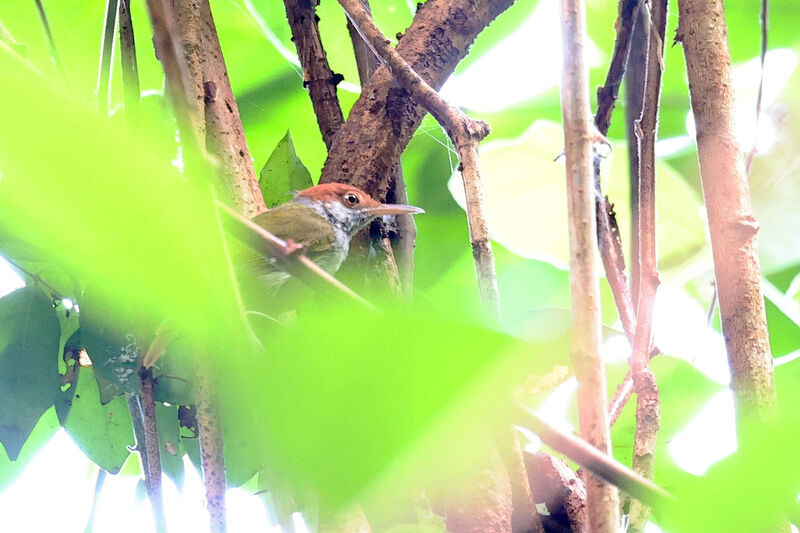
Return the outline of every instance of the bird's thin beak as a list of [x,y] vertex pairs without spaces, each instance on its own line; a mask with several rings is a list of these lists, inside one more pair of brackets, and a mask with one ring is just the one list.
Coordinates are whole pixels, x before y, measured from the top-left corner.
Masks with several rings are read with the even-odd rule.
[[408,205],[394,204],[381,204],[380,206],[369,208],[368,212],[372,215],[377,217],[386,215],[401,214],[411,215],[424,213],[425,211],[418,207]]

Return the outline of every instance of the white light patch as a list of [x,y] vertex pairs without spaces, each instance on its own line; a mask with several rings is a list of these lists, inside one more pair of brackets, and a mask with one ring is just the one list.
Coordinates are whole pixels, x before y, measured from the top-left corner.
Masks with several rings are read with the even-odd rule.
[[[450,77],[443,87],[441,93],[444,98],[455,105],[478,111],[488,112],[501,110],[530,99],[560,85],[562,64],[560,13],[560,3],[556,0],[540,0],[530,17],[518,28],[490,50],[463,72]],[[587,37],[586,48],[586,62],[589,67],[600,66],[605,55]],[[520,68],[521,51],[531,51],[523,55],[527,64]],[[546,50],[546,53],[534,54],[535,50]]]
[[26,284],[22,278],[15,272],[7,261],[0,255],[0,298],[20,288],[25,287]]
[[662,352],[688,361],[707,376],[721,384],[727,385],[730,381],[726,350],[723,336],[712,328],[707,326],[707,310],[680,288],[670,283],[663,283],[658,289],[655,302],[653,328],[655,345],[659,347]]
[[669,451],[676,464],[685,471],[698,476],[703,475],[711,465],[736,451],[737,447],[735,420],[734,403],[732,391],[725,390],[717,393],[689,422],[671,441],[668,446]]

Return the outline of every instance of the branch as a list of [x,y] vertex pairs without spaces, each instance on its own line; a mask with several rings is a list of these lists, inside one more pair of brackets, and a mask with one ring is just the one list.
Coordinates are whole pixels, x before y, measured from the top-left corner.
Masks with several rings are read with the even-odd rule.
[[[644,4],[640,12],[640,21],[646,30],[647,52],[645,83],[641,118],[636,122],[639,159],[638,179],[639,253],[638,259],[640,276],[637,311],[637,318],[631,363],[634,385],[637,394],[636,429],[633,460],[633,469],[647,479],[652,479],[654,474],[654,459],[660,412],[659,396],[655,377],[649,365],[653,314],[656,291],[659,284],[656,241],[655,162],[655,144],[660,95],[663,59],[663,42],[665,33],[667,10],[667,0],[655,0],[650,4]],[[631,501],[629,531],[636,533],[644,531],[651,510],[638,501]]]
[[484,208],[478,168],[478,144],[490,132],[488,124],[471,119],[456,108],[451,106],[411,68],[376,27],[369,14],[357,0],[339,0],[350,20],[364,39],[381,59],[401,86],[411,95],[412,99],[427,109],[446,130],[459,154],[460,166],[465,189],[468,222],[481,302],[486,314],[496,321],[500,316],[499,298],[494,262]]
[[608,72],[603,86],[597,89],[597,110],[594,118],[596,127],[602,135],[606,135],[609,129],[611,116],[615,107],[620,85],[626,68],[630,46],[631,31],[633,26],[634,15],[639,4],[638,0],[619,0],[618,17],[615,24],[617,33]]
[[195,359],[195,376],[194,387],[197,411],[197,426],[200,448],[203,479],[206,491],[207,508],[210,519],[210,533],[225,533],[227,527],[226,516],[226,475],[224,457],[224,448],[217,397],[212,381],[209,368],[199,359]]
[[337,290],[371,310],[377,310],[375,307],[305,256],[299,253],[303,248],[299,245],[282,240],[257,224],[222,203],[217,203],[220,212],[226,216],[231,230],[240,240],[254,251],[267,259],[276,259],[280,267],[306,284],[318,289],[332,286]]
[[36,7],[47,39],[50,55],[52,60],[56,66],[65,85],[69,88],[70,85],[61,59],[59,50],[56,44],[49,22],[47,15],[41,0],[35,0]]
[[770,350],[763,295],[760,289],[761,276],[756,238],[758,224],[753,215],[744,159],[737,140],[734,115],[734,97],[724,8],[721,0],[678,0],[680,17],[675,40],[683,43],[690,86],[691,106],[697,127],[697,142],[700,172],[709,224],[723,333],[726,341],[739,428],[749,418],[769,419],[775,414],[776,406],[772,356]]
[[102,115],[107,115],[110,96],[110,82],[111,78],[113,45],[117,21],[118,4],[118,0],[107,0],[103,30],[100,63],[98,74],[98,79],[96,92],[98,107]]
[[343,77],[332,72],[328,63],[327,56],[321,41],[316,10],[319,0],[284,0],[285,9],[300,63],[303,69],[303,87],[308,89],[312,104],[326,147],[330,149],[335,135],[339,130],[344,121],[337,94],[336,87]]
[[[610,453],[611,447],[606,411],[606,382],[603,363],[600,357],[601,329],[599,279],[595,244],[597,240],[593,164],[593,126],[589,110],[588,77],[584,61],[585,15],[583,2],[579,0],[562,0],[561,20],[564,56],[562,79],[562,111],[564,125],[570,244],[570,281],[574,319],[572,349],[572,359],[578,384],[578,403],[580,432],[582,437],[603,452]],[[598,533],[616,531],[618,527],[617,493],[614,487],[591,475],[586,475],[588,530]]]
[[757,142],[757,131],[762,109],[762,99],[765,68],[765,59],[768,49],[768,22],[769,4],[768,0],[761,0],[760,20],[761,30],[761,48],[760,61],[761,69],[756,104],[756,119],[755,124],[756,134],[751,149],[748,154],[746,162],[746,170],[748,175],[756,152]]
[[524,459],[536,499],[536,503],[545,503],[551,517],[565,514],[571,532],[582,532],[587,530],[586,502],[586,492],[584,484],[581,479],[564,460],[543,452],[531,453],[525,452]]
[[[382,65],[372,77],[354,106],[330,150],[320,181],[326,183],[339,181],[349,183],[362,189],[377,199],[385,199],[391,180],[391,171],[419,125],[425,113],[421,102],[415,102],[409,93],[396,85],[388,68]],[[399,43],[396,51],[432,88],[439,88],[467,53],[470,45],[478,34],[495,18],[512,4],[514,0],[430,0],[418,6],[414,21]]]
[[208,0],[202,0],[200,12],[202,27],[202,42],[204,49],[203,95],[205,106],[205,114],[207,137],[207,144],[217,160],[220,177],[226,188],[228,195],[241,213],[248,217],[252,217],[266,210],[265,205],[246,140],[237,104],[234,97],[222,51]]
[[[514,423],[529,430],[535,434],[548,446],[608,482],[613,484],[643,502],[653,507],[663,508],[676,501],[674,496],[607,455],[588,442],[578,437],[560,431],[543,420],[535,413],[522,404],[515,404],[512,416]],[[590,523],[592,520],[590,507],[588,509]],[[615,522],[613,531],[617,531]]]
[[140,87],[137,64],[134,32],[130,12],[130,0],[119,0],[118,20],[122,77],[124,92],[124,101],[126,111],[133,111],[138,108],[140,96]]
[[[139,449],[140,454],[143,458],[142,463],[144,471],[147,493],[152,505],[156,531],[162,533],[166,532],[166,523],[162,493],[162,470],[159,447],[159,442],[154,395],[154,380],[150,369],[140,368],[141,394],[138,398],[140,405],[144,449]],[[142,445],[137,441],[137,447]]]

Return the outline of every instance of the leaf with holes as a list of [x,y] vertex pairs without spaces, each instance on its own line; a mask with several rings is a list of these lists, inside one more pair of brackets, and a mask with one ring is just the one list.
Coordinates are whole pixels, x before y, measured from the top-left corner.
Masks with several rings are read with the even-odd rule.
[[49,298],[36,286],[31,285],[13,292],[0,300],[0,439],[10,460],[16,459],[23,445],[41,416],[55,401],[59,393],[58,354],[60,328],[56,313]]

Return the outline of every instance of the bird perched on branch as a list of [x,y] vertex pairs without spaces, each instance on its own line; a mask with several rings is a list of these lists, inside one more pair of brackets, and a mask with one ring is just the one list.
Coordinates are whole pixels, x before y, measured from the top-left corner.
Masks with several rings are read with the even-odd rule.
[[[351,239],[376,217],[388,215],[406,214],[410,215],[424,213],[422,209],[410,205],[382,204],[357,187],[340,183],[329,183],[315,186],[298,192],[292,200],[258,215],[251,220],[281,239],[301,245],[306,256],[329,273],[335,273],[347,256]],[[252,252],[239,257],[238,266],[240,272],[257,278],[260,284],[271,292],[287,281],[290,276],[273,263]]]

